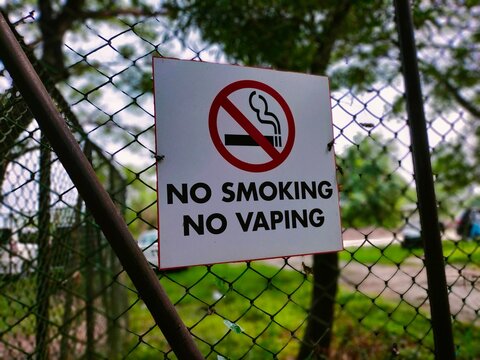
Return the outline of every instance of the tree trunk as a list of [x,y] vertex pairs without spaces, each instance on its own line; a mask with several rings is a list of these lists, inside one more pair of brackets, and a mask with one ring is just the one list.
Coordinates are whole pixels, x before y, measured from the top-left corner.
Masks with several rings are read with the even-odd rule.
[[314,284],[311,307],[309,315],[308,323],[300,351],[298,355],[298,360],[312,359],[328,359],[332,332],[335,300],[337,291],[337,284],[339,272],[338,259],[338,252],[314,255],[313,270]]
[[[311,359],[327,359],[329,354],[333,323],[335,302],[339,272],[338,255],[337,253],[314,254],[313,263],[313,270],[314,286],[310,311],[306,330],[298,356],[298,360]],[[333,10],[324,23],[324,31],[316,38],[317,46],[317,52],[310,68],[312,74],[324,75],[330,61],[334,45],[352,7],[352,2],[348,0],[339,0]]]

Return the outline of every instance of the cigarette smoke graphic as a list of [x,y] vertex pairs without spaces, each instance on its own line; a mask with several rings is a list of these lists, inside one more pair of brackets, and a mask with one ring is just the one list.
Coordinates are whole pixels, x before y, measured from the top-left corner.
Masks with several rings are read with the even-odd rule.
[[[266,100],[263,96],[259,94],[257,95],[256,91],[252,91],[249,97],[249,104],[251,108],[256,114],[257,118],[260,123],[267,124],[273,126],[275,135],[274,140],[274,146],[278,147],[282,147],[281,134],[281,129],[280,124],[278,119],[274,113],[268,111],[268,104]],[[256,106],[253,102],[254,98],[257,99],[257,98],[261,101],[256,101],[257,104],[261,102],[261,106]]]

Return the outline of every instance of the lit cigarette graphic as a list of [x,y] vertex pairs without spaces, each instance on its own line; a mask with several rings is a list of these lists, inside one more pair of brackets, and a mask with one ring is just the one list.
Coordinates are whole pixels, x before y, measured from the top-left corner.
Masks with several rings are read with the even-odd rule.
[[[276,115],[268,110],[268,104],[264,96],[255,92],[257,91],[252,91],[249,97],[249,102],[250,108],[254,111],[259,122],[273,127],[275,136],[264,135],[267,141],[276,147],[282,147],[282,141],[280,124]],[[234,146],[260,146],[250,135],[225,134],[225,145]],[[256,104],[253,103],[255,99]]]
[[[225,145],[234,146],[259,146],[259,144],[249,135],[248,135],[247,135],[225,134]],[[272,145],[277,146],[275,143],[276,136],[265,136],[266,140],[272,144]]]

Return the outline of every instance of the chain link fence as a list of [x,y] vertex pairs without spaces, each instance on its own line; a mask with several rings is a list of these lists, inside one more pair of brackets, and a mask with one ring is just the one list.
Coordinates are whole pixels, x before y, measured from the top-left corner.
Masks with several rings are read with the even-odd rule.
[[[44,138],[5,69],[0,68],[1,129],[0,140],[2,144],[0,214],[0,358],[126,358],[137,359],[176,358],[86,208],[66,173]],[[339,254],[339,278],[335,296],[334,317],[329,359],[433,358],[434,349],[427,283],[418,212],[398,49],[393,49],[380,65],[391,75],[360,88],[335,86],[331,98],[343,220],[344,251]],[[204,61],[226,61],[218,46],[202,42],[195,31],[185,38],[159,13],[129,12],[109,21],[92,18],[79,22],[65,35],[62,47],[63,61],[55,68],[34,58],[41,58],[39,18],[13,6],[7,13],[47,88],[104,185],[123,214],[135,238],[157,226],[153,101],[151,73],[151,56],[165,56]],[[293,359],[299,354],[311,306],[313,287],[311,255],[271,260],[206,266],[156,273],[204,356],[211,359]],[[449,297],[458,359],[480,358],[479,332],[480,290],[480,249],[470,222],[459,228],[458,214],[476,207],[475,166],[465,167],[454,157],[462,151],[472,163],[478,156],[478,117],[462,107],[439,105],[434,96],[438,90],[426,78],[425,84],[427,118],[438,195]],[[431,47],[419,47],[420,64],[441,66],[452,60],[447,58],[479,25],[472,12],[461,25],[451,21],[418,34],[421,43],[430,42]],[[468,175],[462,188],[454,187],[453,180]],[[479,55],[477,42],[471,51]],[[457,96],[469,96],[459,89]],[[152,244],[143,251],[155,250]]]

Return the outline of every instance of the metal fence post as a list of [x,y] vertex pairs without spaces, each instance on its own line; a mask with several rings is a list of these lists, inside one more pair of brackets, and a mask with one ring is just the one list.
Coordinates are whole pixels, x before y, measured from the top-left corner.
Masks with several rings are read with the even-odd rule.
[[[126,301],[126,297],[122,296],[120,291],[121,289],[117,283],[113,283],[109,290],[105,296],[105,303],[109,305],[107,310],[108,318],[108,336],[109,356],[112,358],[119,358],[122,350],[120,329],[122,326],[122,320],[117,318],[122,311],[122,307],[127,309],[128,305],[121,302]],[[108,180],[109,178],[108,190],[110,194],[114,194],[113,198],[122,215],[125,216],[126,197],[125,190],[118,192],[119,188],[126,189],[122,186],[118,187],[116,183],[118,179],[118,174],[115,173],[113,166],[108,166]],[[111,249],[106,249],[105,256],[106,263],[108,263],[108,268],[112,274],[119,274],[121,270],[120,264],[114,253]]]
[[0,56],[6,68],[38,122],[43,133],[44,132],[62,164],[80,193],[98,225],[99,225],[150,312],[173,350],[179,359],[203,359],[188,330],[178,315],[174,307],[129,231],[124,220],[121,216],[110,197],[100,183],[93,169],[81,150],[76,140],[62,118],[42,82],[16,39],[3,15],[0,12]]
[[[84,269],[85,285],[85,300],[86,340],[86,345],[85,358],[89,360],[94,359],[95,349],[95,322],[96,318],[94,310],[95,292],[95,283],[97,280],[93,270],[97,260],[95,255],[97,250],[96,247],[97,244],[95,230],[93,229],[92,220],[88,211],[86,211],[86,216],[85,228],[83,234],[83,244],[84,252],[87,256],[86,265]],[[89,162],[92,163],[92,151],[87,142],[84,149],[84,153]]]
[[51,151],[48,147],[47,140],[42,133],[41,139],[40,156],[39,164],[40,166],[39,189],[39,214],[38,225],[39,229],[38,236],[38,246],[39,250],[38,259],[38,265],[39,271],[37,275],[37,296],[36,301],[38,305],[36,312],[36,358],[41,360],[49,358],[48,344],[49,314],[49,309],[51,286],[51,266],[50,221],[50,195],[51,173]]
[[428,288],[434,339],[435,353],[437,359],[455,359],[455,353],[446,279],[437,208],[429,149],[428,137],[418,65],[412,18],[410,10],[410,2],[406,0],[395,0],[395,10],[401,57],[402,69],[405,85],[406,100],[412,147],[412,154],[413,160],[422,234],[424,240],[425,262],[427,272]]

